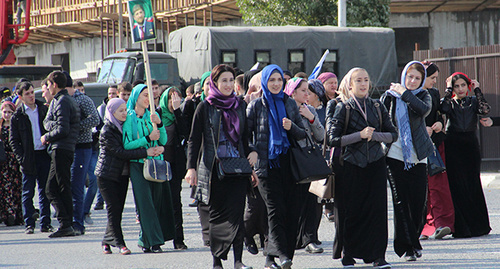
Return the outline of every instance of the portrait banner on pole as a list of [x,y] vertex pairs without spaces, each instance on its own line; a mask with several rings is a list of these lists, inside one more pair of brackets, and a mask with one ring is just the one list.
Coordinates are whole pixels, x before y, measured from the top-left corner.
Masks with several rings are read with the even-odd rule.
[[128,5],[129,19],[131,27],[132,35],[131,33],[133,43],[147,41],[156,39],[156,35],[155,20],[152,8],[151,0],[136,0],[132,1],[128,1]]

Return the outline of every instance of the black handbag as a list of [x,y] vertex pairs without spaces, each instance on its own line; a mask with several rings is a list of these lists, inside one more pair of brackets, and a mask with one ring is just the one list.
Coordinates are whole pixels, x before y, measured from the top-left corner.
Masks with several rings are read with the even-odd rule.
[[217,154],[217,147],[215,142],[215,138],[213,125],[210,121],[210,126],[214,148],[214,152],[216,161],[216,167],[215,167],[219,180],[223,180],[241,178],[245,177],[250,178],[252,174],[252,168],[249,163],[247,159],[243,157],[225,157],[219,158]]
[[172,180],[172,173],[171,168],[169,163],[163,160],[157,159],[144,159],[143,174],[145,179],[154,182],[161,183]]
[[428,174],[429,176],[433,176],[446,171],[445,165],[436,146],[434,144],[434,150],[433,154],[430,155],[427,160],[427,166]]
[[293,180],[298,184],[309,183],[313,181],[324,179],[333,174],[322,154],[318,146],[314,144],[311,140],[309,136],[306,136],[306,146],[302,147],[298,146],[297,142],[293,143],[296,146],[289,148],[290,152],[291,172]]

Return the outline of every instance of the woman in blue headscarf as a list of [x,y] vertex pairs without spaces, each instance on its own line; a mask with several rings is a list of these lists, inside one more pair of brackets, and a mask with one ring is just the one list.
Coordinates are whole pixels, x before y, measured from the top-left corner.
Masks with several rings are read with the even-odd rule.
[[[162,252],[161,246],[165,241],[172,240],[175,235],[174,219],[171,194],[169,182],[158,183],[149,181],[145,179],[143,173],[144,159],[133,159],[130,164],[130,177],[132,184],[135,201],[139,216],[141,229],[140,231],[138,244],[145,253],[152,252],[157,253]],[[131,95],[127,103],[127,117],[123,127],[124,148],[128,150],[140,148],[147,148],[162,146],[167,142],[167,135],[159,116],[156,112],[151,114],[149,110],[149,102],[147,86],[143,84],[139,84],[133,88]],[[162,152],[153,156],[147,158],[163,159]],[[158,126],[154,131],[152,122]]]
[[[268,213],[269,239],[265,268],[290,268],[292,263],[297,238],[298,208],[295,183],[292,179],[290,173],[289,155],[290,139],[299,140],[306,138],[306,133],[303,127],[301,115],[295,101],[283,92],[283,71],[278,65],[268,65],[262,71],[261,85],[263,96],[252,101],[247,108],[247,119],[249,131],[249,145],[252,152],[249,157],[251,164],[255,164],[254,168],[260,180],[259,191],[266,205]],[[280,266],[274,262],[275,257],[280,257]]]
[[434,147],[426,128],[425,118],[430,113],[432,106],[432,99],[428,91],[423,88],[426,77],[426,70],[422,63],[413,60],[406,65],[401,75],[401,84],[392,83],[390,89],[382,95],[381,100],[389,111],[391,118],[399,133],[398,139],[390,145],[386,160],[390,171],[390,184],[392,189],[395,217],[395,226],[394,247],[396,254],[400,256],[404,254],[407,261],[414,261],[421,256],[422,247],[419,241],[419,237],[424,225],[424,214],[426,206],[427,182],[427,173],[426,169],[427,157],[433,153]]

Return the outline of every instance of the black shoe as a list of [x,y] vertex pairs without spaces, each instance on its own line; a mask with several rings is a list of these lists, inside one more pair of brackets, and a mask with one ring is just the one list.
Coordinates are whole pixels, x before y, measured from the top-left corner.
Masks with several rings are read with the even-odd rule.
[[25,234],[34,234],[34,227],[32,226],[28,226],[25,230]]
[[85,234],[85,230],[81,230],[76,228],[74,228],[74,235],[76,236],[80,236]]
[[151,248],[141,247],[143,246],[137,246],[145,253],[151,253],[152,252]]
[[281,269],[281,267],[274,262],[270,264],[265,266],[264,268],[267,269]]
[[75,231],[74,233],[73,227],[69,226],[71,227],[64,228],[60,228],[55,232],[49,235],[48,237],[51,238],[66,237],[71,236],[75,236]]
[[323,253],[324,249],[320,247],[319,247],[314,243],[310,243],[306,246],[305,251],[312,254],[320,253]]
[[192,201],[193,202],[189,204],[189,207],[197,207],[199,202],[197,199],[195,199]]
[[341,261],[343,266],[347,268],[354,267],[355,263],[356,263],[354,259],[352,257],[348,256],[344,256]]
[[210,240],[204,240],[204,246],[206,247],[210,247]]
[[154,253],[162,253],[163,251],[160,246],[161,245],[155,245],[151,247],[151,251]]
[[283,269],[290,269],[292,265],[293,264],[291,259],[285,259],[285,260],[281,262],[280,267]]
[[379,259],[378,259],[374,262],[373,263],[373,267],[376,268],[391,268],[391,264],[390,264],[382,258]]
[[53,232],[54,230],[52,226],[50,225],[46,226],[42,226],[40,230],[43,233]]
[[188,248],[183,241],[179,241],[181,242],[174,242],[174,249],[181,250],[187,250]]
[[409,251],[407,252],[406,252],[405,256],[405,260],[409,262],[414,261],[418,260],[417,259],[416,255],[415,255],[414,251]]
[[254,255],[258,254],[259,251],[255,243],[246,245],[246,247],[247,249],[250,254]]
[[104,208],[104,204],[103,202],[99,202],[95,204],[94,209],[95,210],[103,210]]
[[420,250],[414,249],[415,256],[418,258],[421,258],[422,256],[422,250]]

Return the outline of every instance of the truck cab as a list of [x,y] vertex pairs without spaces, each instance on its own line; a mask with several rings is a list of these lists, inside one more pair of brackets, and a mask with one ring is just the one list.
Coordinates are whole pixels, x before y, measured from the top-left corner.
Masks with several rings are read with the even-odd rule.
[[[106,98],[109,85],[118,84],[125,81],[131,83],[137,80],[145,80],[146,76],[142,51],[127,51],[109,55],[102,61],[102,65],[98,70],[96,83],[85,83],[84,86],[87,95],[92,98],[95,104],[98,105]],[[151,77],[159,82],[160,85],[167,85],[180,87],[180,81],[177,60],[169,54],[161,52],[148,52],[151,72]]]

